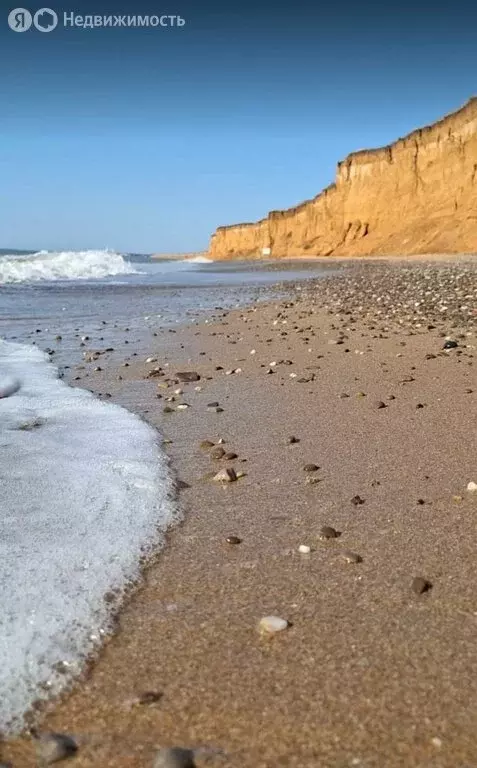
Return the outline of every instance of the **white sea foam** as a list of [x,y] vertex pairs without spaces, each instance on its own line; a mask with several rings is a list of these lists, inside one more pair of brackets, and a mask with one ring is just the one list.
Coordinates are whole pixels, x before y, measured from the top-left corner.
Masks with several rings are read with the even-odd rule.
[[183,261],[187,263],[212,263],[213,260],[204,256],[200,255],[194,257],[185,259]]
[[55,252],[41,251],[37,253],[28,255],[8,255],[0,256],[0,284],[45,280],[98,279],[113,275],[137,273],[137,270],[118,253],[106,250],[89,250],[85,251],[71,251]]
[[175,517],[171,477],[155,431],[139,418],[116,405],[102,403],[87,391],[71,388],[58,379],[56,369],[36,347],[0,342],[0,381],[19,380],[21,388],[0,400],[0,488],[1,496],[0,535],[0,731],[17,732],[23,724],[23,716],[35,698],[57,692],[80,667],[108,627],[109,609],[103,597],[110,590],[122,591],[139,574],[139,558],[161,542],[164,529]]

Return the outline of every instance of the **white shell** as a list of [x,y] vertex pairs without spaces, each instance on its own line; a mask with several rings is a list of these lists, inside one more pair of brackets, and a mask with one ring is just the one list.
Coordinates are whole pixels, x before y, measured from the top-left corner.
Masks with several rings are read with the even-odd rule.
[[288,621],[284,619],[277,616],[268,616],[262,618],[259,623],[259,628],[260,632],[269,633],[274,633],[279,632],[284,630],[289,627]]

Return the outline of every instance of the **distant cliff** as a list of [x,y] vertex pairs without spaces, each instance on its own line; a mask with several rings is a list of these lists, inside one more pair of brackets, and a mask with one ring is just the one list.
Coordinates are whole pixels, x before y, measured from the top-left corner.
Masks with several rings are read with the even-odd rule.
[[271,212],[259,222],[219,227],[211,239],[208,256],[215,259],[230,259],[243,257],[346,256],[373,254],[396,254],[477,252],[477,98],[472,98],[465,106],[432,125],[419,129],[383,148],[352,153],[337,166],[336,181],[316,197],[290,209]]

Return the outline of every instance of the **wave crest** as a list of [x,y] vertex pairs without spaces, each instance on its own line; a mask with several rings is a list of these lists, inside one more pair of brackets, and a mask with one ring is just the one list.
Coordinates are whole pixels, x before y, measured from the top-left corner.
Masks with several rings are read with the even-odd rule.
[[70,251],[54,252],[42,251],[27,255],[7,255],[0,257],[0,284],[48,280],[100,279],[109,276],[121,274],[131,274],[137,272],[131,264],[125,260],[122,255],[113,251],[103,250],[88,250],[86,251]]

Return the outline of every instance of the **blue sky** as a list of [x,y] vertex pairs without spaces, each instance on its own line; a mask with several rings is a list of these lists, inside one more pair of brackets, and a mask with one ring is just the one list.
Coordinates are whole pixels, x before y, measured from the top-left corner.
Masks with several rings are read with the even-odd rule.
[[270,210],[290,206],[316,194],[334,179],[336,163],[351,151],[384,144],[459,107],[477,91],[476,9],[466,1],[449,5],[337,2],[330,4],[300,0],[288,5],[247,0],[235,4],[213,0],[176,3],[173,8],[133,0],[129,3],[49,5],[58,12],[117,14],[177,13],[188,21],[183,29],[57,29],[47,35],[34,30],[14,34],[5,22],[12,5],[0,3],[0,105],[0,247],[66,249],[110,247],[125,251],[168,252],[204,249],[216,225],[258,219]]

